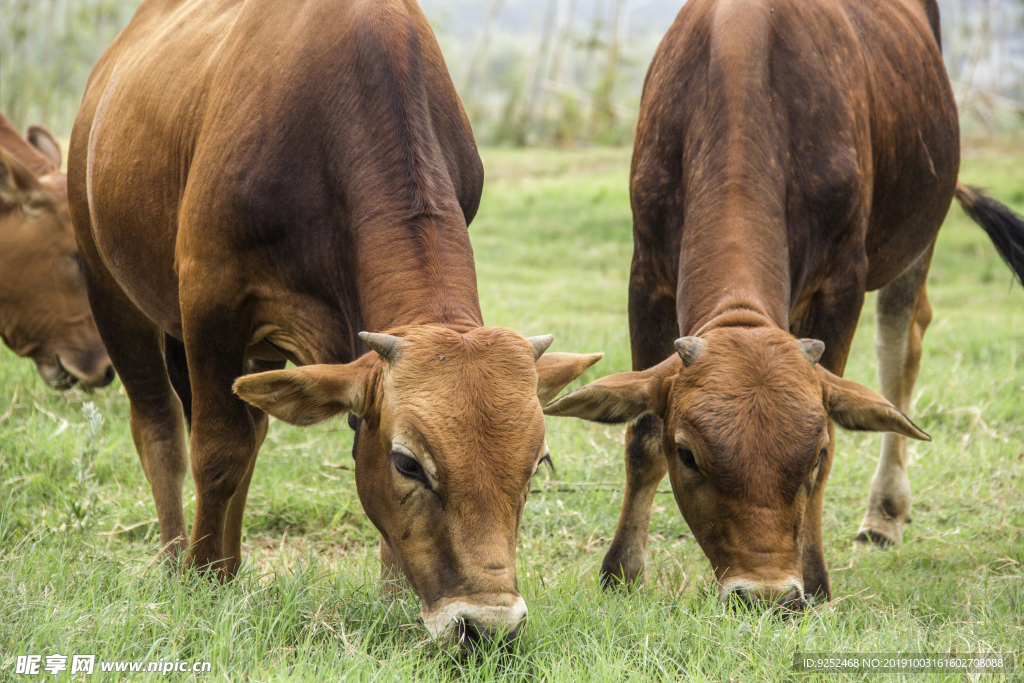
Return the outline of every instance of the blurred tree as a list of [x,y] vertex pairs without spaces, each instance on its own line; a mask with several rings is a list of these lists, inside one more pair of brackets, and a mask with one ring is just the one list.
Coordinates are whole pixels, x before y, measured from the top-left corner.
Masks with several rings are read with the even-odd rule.
[[[445,48],[445,57],[480,142],[486,144],[622,144],[632,138],[646,64],[684,0],[420,0]],[[22,130],[33,122],[48,126],[60,137],[68,137],[92,66],[129,19],[141,0],[0,0],[0,109]],[[993,132],[1020,128],[1024,107],[1024,0],[938,0],[942,11],[943,49],[966,129],[981,126]]]
[[140,0],[0,0],[0,69],[0,109],[21,129],[32,123],[44,124],[61,137],[68,136],[90,73],[95,62],[109,43],[129,20]]

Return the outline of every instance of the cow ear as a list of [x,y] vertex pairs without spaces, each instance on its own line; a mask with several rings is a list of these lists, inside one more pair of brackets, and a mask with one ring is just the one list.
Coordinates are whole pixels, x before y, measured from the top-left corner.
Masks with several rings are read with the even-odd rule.
[[560,393],[564,387],[580,376],[590,367],[603,358],[603,353],[582,354],[566,353],[549,353],[539,357],[536,362],[536,369],[538,376],[537,396],[542,406],[546,405]]
[[837,424],[845,429],[859,431],[892,432],[911,438],[924,441],[931,441],[931,437],[912,422],[909,418],[876,392],[859,384],[834,375],[819,365],[816,370],[822,379],[825,391],[825,404],[828,415]]
[[32,194],[43,190],[39,182],[26,167],[12,157],[0,150],[0,204],[7,205],[13,205],[24,204]]
[[56,170],[60,170],[62,162],[62,154],[60,146],[50,132],[41,126],[34,125],[29,127],[27,134],[27,138],[30,144],[44,156],[47,160],[51,162]]
[[678,371],[679,359],[674,356],[667,361],[645,371],[621,373],[604,377],[564,396],[547,406],[544,411],[546,415],[574,417],[590,421],[606,423],[618,423],[629,422],[648,412],[660,413],[664,402],[665,388]]
[[351,412],[360,418],[364,417],[367,405],[367,388],[371,364],[358,361],[342,365],[313,365],[290,369],[264,372],[244,376],[237,379],[232,388],[240,398],[282,421],[299,426],[307,426],[316,424],[341,413]]

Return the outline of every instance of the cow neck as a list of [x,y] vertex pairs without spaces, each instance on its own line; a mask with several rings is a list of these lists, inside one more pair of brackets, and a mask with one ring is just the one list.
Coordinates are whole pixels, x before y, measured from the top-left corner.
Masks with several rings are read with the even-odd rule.
[[776,112],[777,102],[772,99],[770,65],[770,19],[767,6],[750,7],[742,3],[721,3],[712,23],[711,50],[702,115],[690,123],[684,147],[684,219],[679,268],[679,319],[681,330],[691,332],[732,311],[750,311],[784,329],[788,329],[790,278],[788,235],[786,223],[787,120]]
[[726,320],[738,312],[745,319],[755,316],[765,324],[773,324],[782,329],[788,329],[790,288],[788,248],[784,224],[773,225],[760,221],[724,220],[686,228],[682,240],[677,301],[680,329],[686,334],[695,334],[697,330],[718,325],[713,321]]
[[459,331],[466,331],[483,325],[478,296],[473,255],[464,218],[459,209],[426,213],[410,217],[380,216],[358,231],[358,264],[361,311],[366,330],[381,331],[412,325],[440,325]]
[[703,155],[705,162],[695,161],[686,181],[685,213],[681,238],[677,304],[681,331],[690,333],[733,311],[750,311],[783,329],[788,329],[791,287],[789,242],[785,211],[786,202],[785,159],[776,141],[773,145],[764,129],[749,130],[750,124],[744,121],[734,124],[733,129],[715,145],[714,154]]

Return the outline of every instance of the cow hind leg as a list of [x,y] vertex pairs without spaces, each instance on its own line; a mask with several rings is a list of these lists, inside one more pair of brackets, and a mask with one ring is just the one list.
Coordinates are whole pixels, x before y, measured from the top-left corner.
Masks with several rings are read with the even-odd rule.
[[187,536],[182,503],[182,491],[188,460],[182,404],[171,385],[164,359],[164,334],[128,299],[87,243],[83,245],[83,270],[87,281],[90,304],[103,341],[128,396],[130,405],[130,431],[153,495],[159,527],[162,550],[169,562],[173,562],[185,548]]
[[[882,395],[905,414],[909,411],[912,394],[919,370],[923,335],[931,319],[931,310],[926,293],[926,279],[932,253],[930,249],[904,273],[878,292],[876,347],[879,382]],[[910,522],[911,496],[907,465],[907,438],[896,434],[884,433],[879,461],[871,482],[866,513],[855,538],[858,543],[870,543],[883,548],[900,544],[905,526]]]

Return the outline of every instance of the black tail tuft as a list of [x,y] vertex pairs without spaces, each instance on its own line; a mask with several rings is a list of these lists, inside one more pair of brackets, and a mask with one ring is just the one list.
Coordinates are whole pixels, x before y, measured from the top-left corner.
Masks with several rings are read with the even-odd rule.
[[987,196],[979,189],[958,183],[954,194],[967,214],[985,230],[1002,258],[1013,271],[1019,281],[1024,282],[1024,219],[1006,206]]

